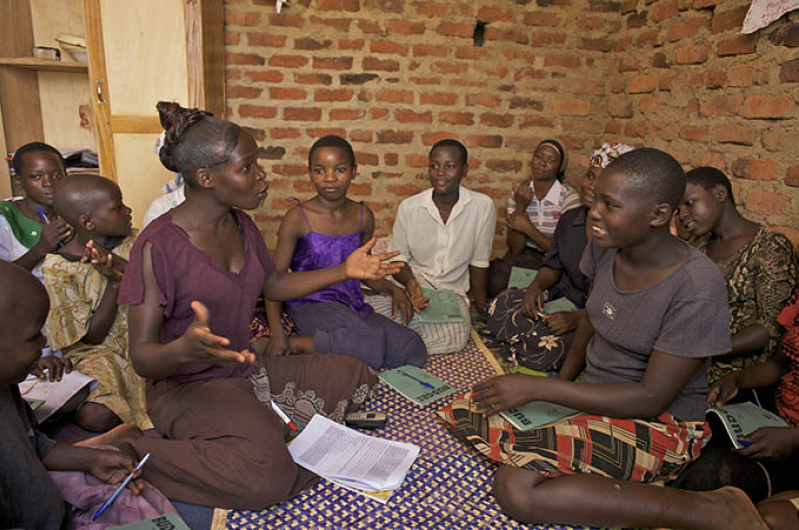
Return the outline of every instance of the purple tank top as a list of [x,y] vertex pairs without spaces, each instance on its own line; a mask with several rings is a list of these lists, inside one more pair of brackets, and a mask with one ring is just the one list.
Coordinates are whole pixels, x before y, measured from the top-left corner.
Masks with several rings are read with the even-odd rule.
[[[308,234],[299,238],[296,245],[290,266],[292,271],[298,272],[315,270],[338,265],[344,262],[351,253],[361,245],[363,214],[364,202],[360,202],[360,217],[358,230],[354,233],[341,235],[327,235],[314,232],[299,201],[295,198],[309,230]],[[317,302],[336,302],[347,306],[362,318],[369,316],[374,312],[371,306],[365,303],[359,280],[349,279],[329,286],[307,296],[285,302],[286,305],[299,305]]]

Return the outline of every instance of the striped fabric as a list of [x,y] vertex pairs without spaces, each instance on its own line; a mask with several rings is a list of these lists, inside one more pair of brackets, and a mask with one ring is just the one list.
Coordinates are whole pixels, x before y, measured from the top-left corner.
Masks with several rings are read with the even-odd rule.
[[[534,195],[526,210],[526,214],[536,228],[543,234],[551,239],[561,215],[565,212],[581,205],[580,195],[568,185],[555,181],[546,196],[540,201]],[[513,192],[510,194],[507,205],[507,211],[509,215],[516,211],[516,205]],[[528,238],[526,245],[535,248],[540,248]],[[533,187],[532,180],[529,187]]]
[[487,457],[502,464],[533,470],[549,477],[587,473],[622,480],[648,482],[674,479],[685,466],[697,458],[710,436],[710,428],[706,423],[677,421],[668,413],[661,414],[655,421],[615,418],[585,414],[569,417],[529,431],[519,431],[499,415],[487,417],[475,410],[470,394],[464,394],[439,411],[439,417],[459,438],[463,438]]

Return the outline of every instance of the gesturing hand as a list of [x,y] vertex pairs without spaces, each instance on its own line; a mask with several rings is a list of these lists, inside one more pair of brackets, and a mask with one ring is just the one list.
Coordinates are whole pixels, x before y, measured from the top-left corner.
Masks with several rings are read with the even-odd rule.
[[516,206],[516,211],[524,212],[531,202],[534,194],[532,187],[530,185],[530,180],[525,180],[518,185],[513,192]]
[[397,251],[374,255],[368,254],[376,242],[376,236],[373,236],[368,242],[351,253],[348,257],[345,263],[345,274],[347,278],[354,279],[378,280],[383,278],[388,275],[397,274],[404,265],[402,262],[388,262],[388,260],[400,254]]
[[418,313],[423,309],[429,306],[430,298],[424,296],[422,288],[419,282],[414,277],[406,283],[405,290],[413,306],[413,310]]
[[472,399],[479,409],[487,415],[492,415],[502,411],[519,406],[530,401],[529,394],[529,389],[535,378],[521,374],[508,374],[490,378],[474,386]]
[[83,254],[81,258],[81,262],[89,262],[104,276],[111,282],[118,283],[122,281],[127,263],[125,259],[115,255],[94,242],[90,240],[86,244]]
[[229,339],[212,334],[209,326],[210,314],[205,305],[197,301],[192,301],[191,306],[195,314],[195,318],[182,337],[185,342],[191,362],[200,362],[225,366],[235,366],[241,364],[253,364],[255,360],[255,354],[247,350],[239,352],[225,348],[230,344]]

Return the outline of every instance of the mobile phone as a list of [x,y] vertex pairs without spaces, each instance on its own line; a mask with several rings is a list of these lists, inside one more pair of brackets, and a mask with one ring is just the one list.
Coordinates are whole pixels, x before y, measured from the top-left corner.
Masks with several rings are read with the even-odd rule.
[[346,425],[351,427],[363,429],[379,429],[385,427],[386,423],[386,414],[382,412],[373,412],[354,412],[346,414],[344,420]]

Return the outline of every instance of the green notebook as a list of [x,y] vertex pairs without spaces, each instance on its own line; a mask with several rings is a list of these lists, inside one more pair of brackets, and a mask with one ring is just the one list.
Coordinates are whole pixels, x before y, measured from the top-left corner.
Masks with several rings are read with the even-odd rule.
[[407,365],[401,367],[385,371],[379,374],[380,378],[404,396],[417,404],[424,406],[442,397],[455,392],[455,388],[438,378],[415,366]]
[[182,520],[180,516],[174,513],[168,514],[132,523],[117,527],[113,530],[190,530],[186,523]]
[[430,298],[428,307],[421,310],[420,315],[422,322],[434,323],[457,322],[461,322],[465,319],[462,314],[456,297],[454,291],[445,289],[431,289],[423,288],[423,295]]
[[543,308],[544,314],[549,315],[559,312],[572,312],[577,311],[577,307],[569,300],[565,297],[561,297],[544,303]]
[[507,288],[515,288],[526,289],[532,281],[537,275],[539,271],[535,270],[517,267],[512,267]]
[[524,431],[536,428],[575,414],[579,412],[575,409],[544,401],[534,401],[525,404],[519,407],[500,412],[501,416],[513,425],[516,429]]

